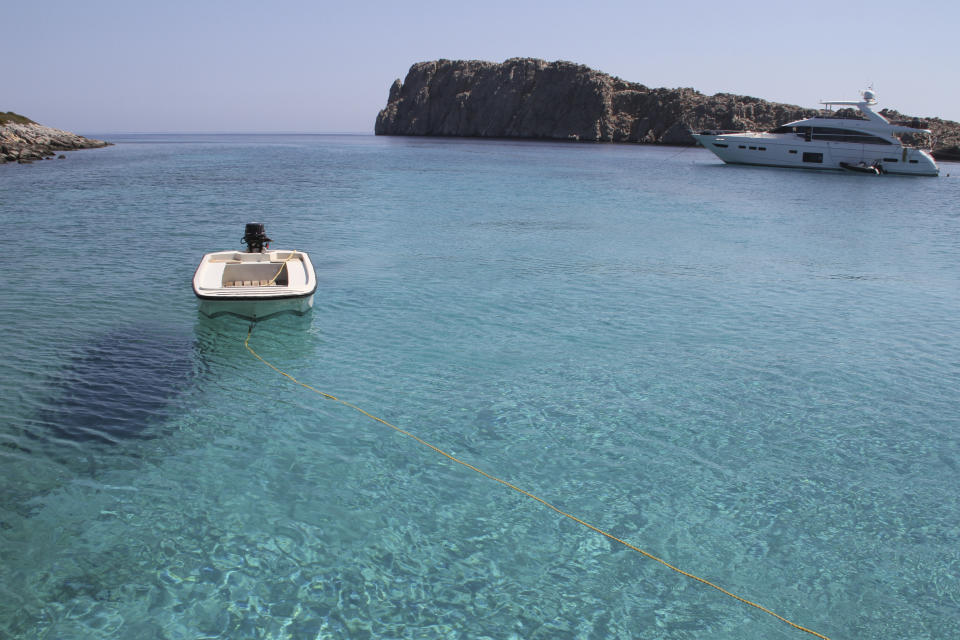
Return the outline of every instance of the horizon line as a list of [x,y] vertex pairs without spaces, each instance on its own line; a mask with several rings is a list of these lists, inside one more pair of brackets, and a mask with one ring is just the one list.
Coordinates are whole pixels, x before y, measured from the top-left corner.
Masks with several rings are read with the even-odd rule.
[[101,135],[319,135],[372,136],[376,134],[372,131],[301,131],[293,130],[271,131],[236,131],[222,130],[198,131],[174,130],[166,131],[162,130],[150,131],[145,130],[133,131],[87,131],[77,134],[86,137]]

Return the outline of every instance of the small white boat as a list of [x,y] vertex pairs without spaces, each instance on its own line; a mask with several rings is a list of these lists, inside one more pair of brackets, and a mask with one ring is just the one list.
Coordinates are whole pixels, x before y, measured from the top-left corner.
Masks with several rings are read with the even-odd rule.
[[246,251],[222,251],[205,254],[196,270],[193,279],[193,290],[200,302],[200,311],[210,317],[228,313],[252,319],[260,319],[285,311],[303,314],[312,308],[317,283],[315,271],[308,255],[302,251],[288,250],[270,250],[263,223],[249,223],[243,241],[247,246]]

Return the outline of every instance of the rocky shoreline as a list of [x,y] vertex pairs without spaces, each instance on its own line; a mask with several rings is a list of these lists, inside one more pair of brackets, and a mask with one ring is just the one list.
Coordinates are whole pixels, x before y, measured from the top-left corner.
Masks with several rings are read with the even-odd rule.
[[4,113],[0,112],[0,164],[11,162],[26,164],[56,156],[57,152],[110,146],[109,142],[87,138],[65,131],[38,124],[29,119],[10,112]]
[[[770,129],[789,121],[814,116],[820,111],[723,92],[709,97],[691,88],[653,89],[570,62],[517,58],[502,62],[438,60],[413,64],[404,80],[397,79],[391,87],[386,107],[377,116],[374,132],[379,135],[477,137],[659,144],[689,146],[696,144],[690,132],[712,129],[733,130]],[[934,118],[916,118],[885,109],[880,112],[891,120],[931,130],[933,135],[919,134],[914,143],[933,148],[937,159],[960,160],[960,123]]]

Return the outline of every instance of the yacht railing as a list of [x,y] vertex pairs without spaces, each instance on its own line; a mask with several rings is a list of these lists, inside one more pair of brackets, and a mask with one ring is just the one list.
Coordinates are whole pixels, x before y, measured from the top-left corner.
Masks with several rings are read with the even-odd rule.
[[711,129],[709,130],[704,130],[700,131],[697,135],[724,135],[728,134],[749,133],[766,133],[764,132],[759,132],[745,129],[737,130],[729,130]]

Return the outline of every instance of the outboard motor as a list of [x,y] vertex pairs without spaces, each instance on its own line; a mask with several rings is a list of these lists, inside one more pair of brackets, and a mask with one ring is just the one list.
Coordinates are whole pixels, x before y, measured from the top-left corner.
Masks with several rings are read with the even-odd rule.
[[269,244],[272,240],[266,236],[264,223],[247,223],[245,227],[245,234],[242,239],[242,243],[247,244],[247,253],[262,253],[265,248],[269,250]]

